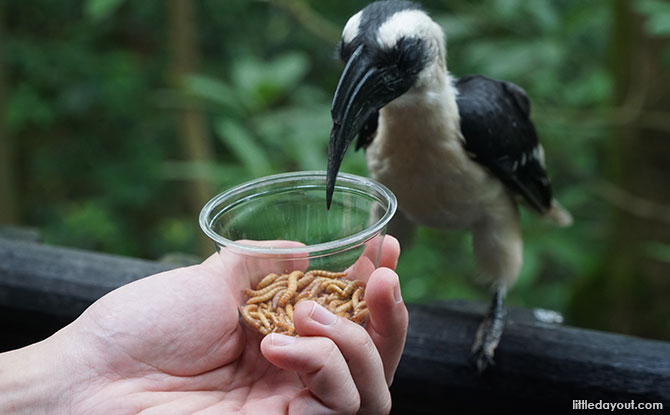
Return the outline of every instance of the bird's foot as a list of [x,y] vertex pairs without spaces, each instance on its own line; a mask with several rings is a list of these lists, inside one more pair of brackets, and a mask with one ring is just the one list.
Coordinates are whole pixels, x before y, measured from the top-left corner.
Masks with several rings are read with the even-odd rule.
[[494,354],[502,336],[504,325],[504,311],[502,303],[504,292],[500,289],[497,290],[492,303],[484,319],[480,324],[476,333],[475,340],[471,350],[471,361],[476,367],[479,373],[483,373],[486,369],[494,364]]
[[483,373],[487,368],[495,364],[493,358],[503,332],[503,328],[504,324],[502,319],[498,322],[494,321],[487,315],[479,326],[471,352],[471,360],[476,367],[479,373]]

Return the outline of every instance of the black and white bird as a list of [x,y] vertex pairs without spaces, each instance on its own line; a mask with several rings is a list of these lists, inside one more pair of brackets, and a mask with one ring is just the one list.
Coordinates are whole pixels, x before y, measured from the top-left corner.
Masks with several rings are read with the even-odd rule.
[[503,300],[507,290],[515,281],[522,267],[522,238],[517,201],[525,202],[531,208],[559,225],[568,226],[572,220],[570,214],[554,199],[545,167],[543,150],[530,117],[530,101],[524,90],[516,85],[478,75],[455,78],[447,71],[445,35],[442,30],[417,3],[406,1],[379,1],[369,5],[349,19],[343,30],[339,52],[346,65],[337,87],[332,105],[333,125],[329,144],[327,186],[329,206],[333,194],[335,180],[346,150],[357,136],[356,149],[365,148],[367,166],[372,176],[390,188],[397,197],[400,209],[413,223],[436,228],[471,229],[478,274],[491,284],[495,292],[489,311],[479,327],[471,353],[477,367],[482,372],[491,362],[502,333],[504,317]]

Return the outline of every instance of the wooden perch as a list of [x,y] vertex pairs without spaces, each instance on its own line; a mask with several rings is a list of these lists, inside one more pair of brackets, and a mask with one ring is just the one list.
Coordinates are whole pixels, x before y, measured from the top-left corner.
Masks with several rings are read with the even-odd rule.
[[459,301],[432,305],[414,305],[410,307],[410,323],[406,346],[392,389],[395,413],[432,414],[442,405],[446,408],[501,410],[517,412],[521,409],[536,408],[543,414],[555,409],[562,413],[571,410],[573,400],[586,399],[594,403],[601,399],[606,402],[663,402],[665,408],[670,408],[670,343],[540,322],[534,315],[533,309],[511,308],[506,319],[506,328],[495,357],[496,365],[482,376],[478,375],[467,361],[476,329],[484,313],[485,306]]
[[[534,310],[515,308],[509,309],[506,328],[496,355],[496,365],[480,377],[467,360],[476,328],[484,312],[484,306],[462,301],[452,301],[430,305],[410,305],[410,327],[405,350],[392,387],[394,414],[442,414],[454,409],[469,410],[517,411],[529,408],[570,411],[574,400],[617,402],[661,402],[670,409],[670,343],[570,327],[538,320]],[[91,303],[110,290],[139,278],[173,268],[166,264],[0,238],[0,321],[4,336],[28,328],[32,331],[43,329],[42,338],[59,327],[43,325],[48,315],[61,325],[74,318]],[[11,347],[4,344],[0,335],[0,347]]]
[[75,317],[99,297],[114,289],[137,279],[173,268],[167,264],[111,255],[0,238],[0,306],[64,317]]

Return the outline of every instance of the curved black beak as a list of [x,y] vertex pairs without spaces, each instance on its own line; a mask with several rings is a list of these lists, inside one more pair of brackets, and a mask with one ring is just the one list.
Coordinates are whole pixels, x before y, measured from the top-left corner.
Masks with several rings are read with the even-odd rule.
[[408,88],[396,65],[384,66],[376,66],[365,50],[365,45],[360,45],[351,56],[346,65],[338,84],[332,104],[331,111],[333,122],[329,145],[326,189],[327,191],[327,208],[331,205],[337,174],[341,165],[345,152],[368,118],[389,102],[406,92]]

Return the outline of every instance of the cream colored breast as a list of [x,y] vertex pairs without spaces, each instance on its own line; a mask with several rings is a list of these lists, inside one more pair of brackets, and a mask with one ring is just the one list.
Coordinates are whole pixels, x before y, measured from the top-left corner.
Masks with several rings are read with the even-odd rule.
[[396,194],[401,210],[416,222],[430,227],[453,228],[468,227],[480,218],[487,208],[506,195],[503,185],[479,165],[467,156],[459,139],[460,131],[457,106],[452,92],[444,90],[432,93],[418,90],[413,90],[381,109],[377,135],[366,152],[366,160],[372,176],[386,185]]

